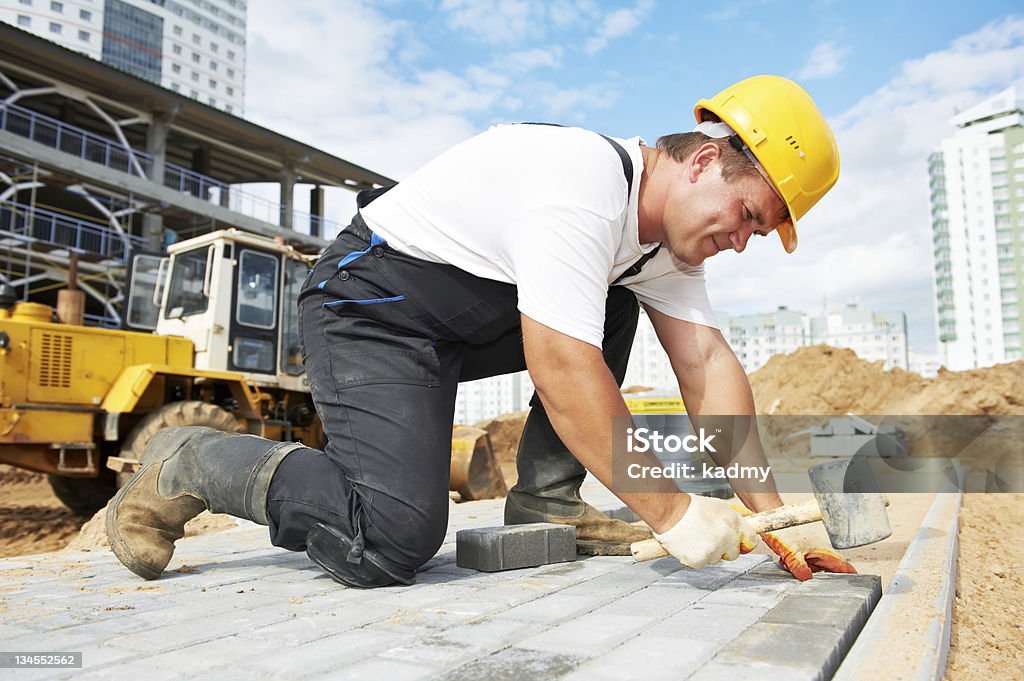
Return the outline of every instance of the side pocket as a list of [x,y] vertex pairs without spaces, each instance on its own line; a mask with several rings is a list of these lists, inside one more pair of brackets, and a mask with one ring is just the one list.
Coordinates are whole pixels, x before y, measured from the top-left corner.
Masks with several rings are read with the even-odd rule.
[[436,387],[440,385],[440,362],[434,349],[428,341],[424,341],[424,347],[420,349],[399,350],[395,349],[383,349],[371,352],[347,352],[342,348],[331,348],[331,371],[337,391],[357,386],[375,384],[403,384]]

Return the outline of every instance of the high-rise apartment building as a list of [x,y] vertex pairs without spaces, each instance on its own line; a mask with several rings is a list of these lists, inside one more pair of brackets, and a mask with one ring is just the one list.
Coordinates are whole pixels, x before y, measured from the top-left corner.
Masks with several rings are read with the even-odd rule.
[[957,129],[954,135],[942,141],[940,149],[929,157],[937,316],[943,365],[952,370],[973,369],[1022,358],[1020,321],[1024,313],[1024,101],[1016,88],[1012,87],[954,116],[950,121]]
[[721,315],[719,320],[723,333],[746,371],[750,373],[764,365],[774,355],[791,353],[801,347],[819,344],[851,349],[862,359],[869,361],[881,361],[885,369],[898,368],[908,370],[909,358],[906,315],[902,312],[876,312],[851,304],[842,308],[830,310],[815,316],[781,307],[773,313],[747,315],[732,317]]
[[186,96],[235,115],[243,114],[244,102],[247,0],[0,0],[0,20]]

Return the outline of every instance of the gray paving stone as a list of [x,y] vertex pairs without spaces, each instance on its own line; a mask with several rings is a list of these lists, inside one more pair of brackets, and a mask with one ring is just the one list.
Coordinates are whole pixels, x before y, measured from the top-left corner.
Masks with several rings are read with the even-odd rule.
[[715,593],[681,584],[668,587],[654,584],[598,607],[594,612],[606,614],[631,614],[659,618],[664,618],[676,613],[713,593]]
[[532,600],[500,611],[491,619],[504,620],[515,620],[529,622],[543,622],[551,624],[592,611],[600,606],[600,601],[588,596],[577,596],[560,593],[556,593],[545,597]]
[[761,621],[754,624],[722,648],[713,660],[718,663],[753,668],[787,668],[804,669],[810,672],[814,678],[830,678],[852,642],[841,630],[831,626],[820,626],[788,624]]
[[736,681],[741,680],[748,681],[821,681],[822,677],[815,671],[807,668],[777,667],[758,667],[750,665],[735,665],[719,663],[714,661],[703,665],[693,676],[686,677],[686,681]]
[[450,681],[520,681],[538,679],[552,679],[560,677],[571,671],[584,660],[568,654],[510,648],[476,660],[449,672],[444,677]]
[[762,622],[822,627],[844,630],[851,627],[859,631],[870,612],[871,606],[864,599],[839,596],[817,596],[789,595],[761,618]]
[[439,637],[454,642],[473,646],[488,654],[495,652],[525,638],[534,635],[538,628],[537,624],[529,621],[507,620],[492,618],[486,618],[472,621],[440,632]]
[[641,634],[608,652],[586,662],[564,677],[562,681],[621,681],[625,679],[642,679],[646,681],[674,681],[684,678],[693,670],[698,668],[713,656],[718,648],[717,644],[702,640],[659,637]]
[[526,649],[568,654],[583,658],[592,657],[620,643],[634,634],[649,626],[655,619],[651,617],[591,613],[557,625],[536,635],[518,642],[514,647]]
[[[240,632],[254,627],[287,619],[291,616],[278,602],[254,609],[238,608],[215,617],[202,617],[202,610],[198,607],[193,622],[177,623],[119,637],[110,643],[114,646],[151,653],[160,653],[235,635]],[[202,626],[196,626],[195,622],[202,621]]]
[[457,565],[462,567],[491,572],[529,567],[576,560],[575,527],[546,523],[531,523],[523,525],[465,529],[457,532]]
[[[330,672],[324,671],[314,675],[318,678],[334,681],[380,681],[384,679],[391,681],[415,681],[428,678],[442,672],[439,668],[426,666],[421,663],[409,663],[387,658],[371,658],[348,666],[339,661],[340,667]],[[308,678],[304,675],[305,670],[300,670],[303,674],[302,678]]]
[[718,643],[724,643],[732,639],[752,625],[769,609],[765,607],[744,605],[710,604],[705,606],[701,600],[693,605],[668,618],[657,623],[648,630],[648,635],[667,637],[689,638]]

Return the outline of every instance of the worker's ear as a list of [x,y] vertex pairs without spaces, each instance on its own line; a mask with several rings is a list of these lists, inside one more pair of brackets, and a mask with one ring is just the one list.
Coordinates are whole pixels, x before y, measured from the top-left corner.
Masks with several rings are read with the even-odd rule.
[[690,181],[694,182],[702,173],[707,171],[721,156],[721,151],[717,144],[710,142],[706,142],[694,152],[689,161],[689,169]]

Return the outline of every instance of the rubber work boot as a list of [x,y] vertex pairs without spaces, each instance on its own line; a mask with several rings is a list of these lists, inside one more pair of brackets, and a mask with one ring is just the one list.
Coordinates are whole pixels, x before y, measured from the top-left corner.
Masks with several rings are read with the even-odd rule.
[[579,491],[587,471],[561,442],[543,411],[535,407],[527,418],[517,455],[518,482],[506,497],[504,520],[506,525],[542,522],[571,525],[576,528],[577,552],[589,555],[630,555],[630,543],[652,538],[651,529],[610,518],[582,500]]
[[113,552],[128,569],[147,580],[156,579],[161,575],[173,555],[175,541],[183,537],[185,524],[204,510],[229,514],[267,525],[266,501],[272,475],[286,455],[305,446],[300,443],[270,441],[256,436],[227,433],[206,427],[168,428],[156,434],[147,445],[141,458],[142,468],[110,501],[106,516],[106,531]]

